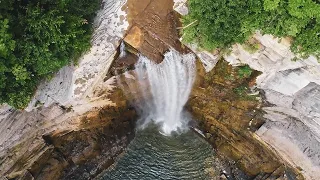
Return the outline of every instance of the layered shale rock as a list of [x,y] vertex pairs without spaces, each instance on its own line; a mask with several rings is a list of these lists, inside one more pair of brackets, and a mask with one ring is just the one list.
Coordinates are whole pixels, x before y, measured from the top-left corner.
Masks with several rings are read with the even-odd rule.
[[103,0],[101,6],[102,6],[95,20],[91,49],[79,59],[79,64],[65,67],[58,72],[51,80],[44,82],[39,86],[34,98],[26,110],[15,110],[5,105],[1,106],[0,115],[0,179],[84,179],[92,178],[113,163],[114,159],[123,150],[133,137],[136,114],[127,102],[122,90],[118,88],[114,77],[105,79],[112,63],[118,54],[117,49],[123,37],[128,26],[124,5],[127,1],[121,0]]
[[[108,98],[109,104],[105,104],[98,108],[95,108],[81,115],[77,114],[73,108],[69,109],[65,109],[57,105],[53,105],[47,108],[43,108],[28,112],[15,111],[2,123],[1,132],[5,133],[1,148],[1,153],[0,174],[8,179],[88,179],[93,178],[113,163],[115,158],[122,152],[130,141],[134,136],[134,126],[136,118],[136,111],[128,105],[124,95],[120,89],[116,88],[108,91],[108,95],[104,94],[100,98]],[[96,93],[101,94],[101,92]]]
[[[89,179],[94,177],[113,163],[116,156],[123,150],[133,137],[136,114],[127,101],[130,97],[125,97],[116,82],[127,82],[121,87],[125,89],[136,85],[135,78],[128,73],[121,75],[117,80],[114,76],[133,69],[139,53],[159,63],[163,58],[163,53],[172,48],[184,53],[190,51],[180,43],[177,29],[181,28],[177,14],[173,11],[173,7],[183,14],[187,12],[184,0],[177,0],[173,2],[169,0],[102,0],[102,9],[98,14],[94,25],[95,29],[92,41],[92,48],[80,60],[78,65],[67,66],[59,71],[50,81],[42,83],[26,111],[15,110],[5,105],[0,107],[0,177],[10,179]],[[235,68],[222,61],[216,62],[222,54],[199,51],[195,52],[205,65],[205,69],[199,67],[198,71],[199,75],[187,107],[199,123],[199,127],[218,151],[235,161],[237,166],[256,179],[294,178],[302,179],[297,168],[309,179],[319,179],[319,113],[319,78],[320,66],[313,57],[305,61],[292,62],[293,55],[289,50],[289,42],[284,40],[280,43],[271,36],[257,34],[254,38],[259,44],[259,51],[250,53],[241,45],[234,46],[233,51],[225,59],[233,65],[249,64],[251,68],[261,71],[261,76],[257,71],[248,73],[248,67]],[[250,90],[255,83],[262,90],[260,94],[265,96],[261,100],[256,92]],[[127,47],[124,51],[118,48],[123,38]],[[284,162],[289,161],[294,168]],[[190,46],[194,51],[198,48]]]
[[290,39],[286,38],[281,39],[275,38],[269,35],[262,35],[258,33],[253,36],[260,49],[250,53],[244,45],[235,45],[231,54],[225,57],[232,65],[247,64],[254,69],[261,71],[262,75],[257,78],[257,87],[263,90],[265,98],[268,103],[263,109],[267,113],[263,116],[268,120],[256,133],[263,141],[276,150],[280,155],[294,166],[300,169],[306,178],[315,180],[320,179],[320,141],[320,106],[319,102],[320,92],[320,64],[315,57],[310,57],[306,59],[298,59],[290,50]]
[[[320,145],[320,136],[319,101],[320,67],[319,60],[312,56],[305,59],[300,58],[290,51],[291,38],[276,38],[271,35],[263,35],[258,32],[253,35],[253,37],[244,44],[236,44],[232,47],[231,52],[226,54],[219,52],[208,52],[197,48],[197,45],[188,45],[198,56],[207,72],[209,73],[221,56],[233,66],[242,66],[247,64],[252,68],[263,73],[257,77],[256,86],[260,89],[265,101],[262,110],[267,113],[263,116],[266,122],[255,132],[258,140],[275,150],[279,156],[301,172],[305,178],[315,180],[320,179],[320,165],[319,161]],[[184,0],[176,0],[176,11],[183,15],[187,13]]]
[[177,28],[181,26],[178,19],[178,15],[173,9],[173,0],[128,0],[127,4],[128,6],[128,19],[130,27],[126,36],[124,40],[128,44],[139,51],[141,54],[158,63],[162,62],[163,58],[163,54],[171,48],[175,49],[181,53],[186,53],[190,51],[182,46],[179,40],[179,36]]
[[199,68],[198,72],[200,73],[189,101],[187,107],[199,123],[199,128],[203,130],[207,138],[213,145],[216,150],[221,153],[234,160],[238,166],[242,170],[252,177],[257,179],[278,178],[284,179],[285,176],[289,176],[295,179],[303,179],[296,171],[289,166],[269,148],[264,144],[260,142],[254,133],[264,122],[263,113],[261,109],[261,103],[256,93],[252,95],[248,95],[250,88],[255,82],[255,78],[259,73],[255,71],[252,72],[246,67],[235,68],[229,65],[226,61],[220,60],[214,69],[208,73],[204,73],[203,69]]

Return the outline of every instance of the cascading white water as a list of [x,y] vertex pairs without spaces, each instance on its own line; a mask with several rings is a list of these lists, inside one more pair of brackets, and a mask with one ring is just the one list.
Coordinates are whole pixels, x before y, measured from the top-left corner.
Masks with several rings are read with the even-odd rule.
[[[145,120],[145,124],[153,121],[161,124],[162,130],[163,133],[168,134],[179,129],[182,129],[187,122],[183,117],[183,108],[189,97],[195,77],[195,68],[196,70],[195,58],[193,54],[180,55],[176,50],[171,50],[164,55],[164,61],[158,64],[141,55],[136,65],[136,71],[139,82],[144,82],[147,80],[150,92],[146,89],[140,88],[143,95],[144,101],[141,107],[142,115]],[[148,96],[151,92],[152,97]]]

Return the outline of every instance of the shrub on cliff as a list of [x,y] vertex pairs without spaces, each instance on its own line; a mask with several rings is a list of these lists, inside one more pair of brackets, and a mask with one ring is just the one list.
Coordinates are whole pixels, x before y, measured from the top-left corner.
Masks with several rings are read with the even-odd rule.
[[61,68],[79,57],[81,53],[90,47],[90,40],[92,31],[91,27],[93,18],[99,7],[100,0],[5,0],[1,0],[0,3],[0,103],[7,103],[17,108],[24,108],[29,102],[37,86],[42,79],[50,77],[55,72]]
[[211,50],[217,48],[224,48],[236,43],[243,43],[254,31],[259,30],[263,33],[273,34],[274,36],[281,37],[289,36],[293,38],[292,50],[297,53],[303,56],[307,56],[311,55],[320,56],[320,0],[314,0],[231,0],[188,0],[189,10],[189,14],[182,19],[185,27],[183,30],[183,37],[186,42],[194,42],[206,49]]

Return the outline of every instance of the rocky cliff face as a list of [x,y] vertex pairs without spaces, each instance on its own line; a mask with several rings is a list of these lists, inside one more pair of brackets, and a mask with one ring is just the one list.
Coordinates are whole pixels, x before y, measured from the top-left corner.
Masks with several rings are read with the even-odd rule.
[[[257,138],[254,133],[260,126],[264,124],[263,112],[260,108],[262,104],[259,100],[257,93],[250,92],[251,87],[255,82],[255,78],[259,72],[251,72],[243,73],[244,67],[231,67],[225,60],[220,60],[212,71],[206,73],[200,69],[200,75],[194,89],[187,106],[189,110],[199,123],[199,128],[203,130],[207,139],[211,142],[217,151],[234,160],[240,168],[253,178],[262,179],[276,179],[278,178],[283,179],[287,176],[297,179],[303,178],[294,169],[286,165],[285,161],[281,160],[281,158]],[[247,95],[251,93],[254,95]]]
[[79,59],[79,64],[67,66],[60,70],[50,81],[41,83],[33,99],[26,110],[30,111],[38,106],[42,106],[47,107],[55,103],[58,103],[65,106],[73,106],[84,105],[93,99],[94,88],[101,84],[111,65],[117,54],[117,49],[124,36],[129,25],[126,16],[125,8],[126,0],[103,0],[101,6],[101,10],[98,12],[93,25],[94,31],[91,43],[93,47]]
[[92,41],[92,48],[79,61],[79,65],[69,66],[62,69],[48,82],[44,82],[39,86],[34,98],[27,109],[23,111],[15,110],[10,107],[3,105],[0,112],[0,179],[86,179],[94,177],[107,167],[113,163],[115,157],[123,150],[133,137],[136,114],[127,101],[121,89],[117,88],[116,78],[105,77],[118,53],[117,49],[128,25],[124,6],[127,1],[109,0],[104,0],[94,24],[95,29]]
[[108,98],[110,103],[97,108],[92,109],[83,114],[79,114],[73,109],[65,109],[57,105],[51,105],[50,107],[37,109],[30,112],[14,110],[11,114],[1,121],[1,135],[0,172],[1,176],[10,179],[84,179],[93,178],[106,168],[112,164],[117,155],[121,153],[134,136],[134,128],[136,117],[136,112],[128,105],[125,97],[120,89],[116,88],[109,91],[108,95],[104,94],[102,98]]
[[[259,48],[253,52],[244,45],[234,45],[232,51],[229,55],[224,55],[224,59],[230,64],[234,66],[242,66],[248,64],[251,68],[261,72],[254,82],[256,88],[260,89],[264,103],[260,105],[255,105],[252,107],[257,107],[262,106],[261,110],[265,113],[261,118],[263,123],[254,130],[252,136],[256,140],[245,140],[241,143],[237,145],[229,145],[227,154],[231,152],[231,157],[235,158],[235,154],[239,154],[247,156],[246,151],[255,152],[255,150],[249,148],[242,152],[238,149],[247,142],[259,141],[268,147],[274,149],[276,154],[278,154],[277,161],[287,162],[301,172],[306,179],[319,179],[319,158],[320,148],[319,133],[320,129],[319,124],[319,82],[320,65],[314,57],[303,60],[293,61],[296,57],[290,50],[290,43],[288,39],[284,39],[280,40],[269,35],[262,35],[258,33],[253,38],[253,42],[257,43]],[[205,124],[213,121],[215,125],[211,125],[211,129],[207,127],[210,137],[214,134],[223,139],[225,144],[229,141],[232,134],[238,134],[237,129],[237,124],[245,119],[236,119],[243,114],[253,113],[253,109],[244,111],[234,117],[229,113],[233,113],[234,107],[228,105],[226,109],[218,111],[220,116],[210,114],[216,107],[207,103],[203,109],[203,103],[198,104],[191,100],[190,105],[198,118],[202,113],[206,122]],[[208,54],[211,56],[197,56],[204,62],[210,62],[209,66],[215,65],[219,58],[219,54],[199,51],[197,55]],[[212,70],[208,69],[208,64],[203,64],[208,73],[204,75],[205,79],[216,75],[210,73],[219,73],[220,66],[216,67]],[[240,81],[228,82],[228,78],[223,81],[215,84],[212,88],[214,90],[217,86],[226,85],[232,87]],[[225,116],[230,117],[235,121],[230,121],[222,126],[220,121],[224,122]],[[225,103],[230,102],[239,102],[235,99],[228,99],[233,96],[228,96]],[[219,129],[231,130],[233,133],[227,135]],[[255,162],[254,153],[251,154],[248,162]],[[208,102],[214,98],[207,97],[200,101]],[[210,94],[211,89],[209,92],[204,89],[202,95]],[[247,121],[247,123],[252,124],[256,117],[252,117],[252,121]],[[209,115],[206,115],[206,108],[210,109]],[[233,147],[239,150],[230,150],[230,146]],[[235,144],[232,138],[230,144]],[[249,172],[254,170],[254,168],[250,168]],[[253,146],[256,143],[249,143]],[[266,153],[258,152],[261,155]],[[195,110],[196,106],[200,109]],[[261,163],[265,165],[269,163]],[[242,108],[247,107],[242,105]],[[246,137],[242,135],[239,137]],[[235,142],[242,142],[238,140]]]
[[163,58],[163,54],[171,48],[172,48],[182,53],[190,52],[188,48],[184,48],[179,40],[179,33],[177,29],[181,26],[178,17],[180,16],[173,9],[173,5],[174,5],[172,0],[161,0],[163,1],[155,0],[128,0],[128,12],[130,27],[124,41],[131,46],[140,52],[141,54],[158,63],[162,62]]
[[[2,158],[2,162],[1,169],[7,179],[92,179],[113,163],[115,158],[122,152],[134,136],[135,110],[128,110],[126,106],[120,107],[113,107],[107,106],[103,108],[86,114],[77,118],[81,125],[76,129],[64,129],[60,128],[54,131],[42,135],[40,129],[33,129],[33,136],[26,132],[24,141],[7,150],[5,155]],[[65,124],[69,120],[64,120]],[[45,119],[39,119],[40,121]]]
[[[162,60],[162,54],[171,47],[181,49],[180,43],[176,29],[178,21],[172,8],[173,2],[169,1],[165,2],[153,0],[144,2],[131,0],[103,0],[101,12],[99,11],[94,25],[95,29],[92,40],[92,48],[79,60],[79,64],[68,66],[62,69],[48,82],[44,82],[39,86],[34,98],[25,111],[18,111],[4,105],[0,112],[0,174],[1,178],[16,179],[89,179],[94,177],[114,162],[114,158],[123,150],[133,137],[136,113],[127,102],[127,98],[118,87],[116,75],[130,69],[137,59],[136,50],[158,62]],[[118,52],[121,39],[125,39],[127,44],[135,48],[133,53],[128,53],[124,57]]]
[[[0,109],[0,178],[15,179],[86,179],[94,177],[114,162],[114,158],[122,151],[133,137],[136,114],[129,104],[122,91],[117,87],[115,75],[131,69],[137,58],[135,53],[139,52],[160,63],[162,59],[162,54],[170,48],[174,48],[183,53],[191,51],[180,43],[177,30],[181,26],[178,21],[178,15],[173,11],[173,7],[183,14],[187,13],[184,0],[167,1],[149,0],[104,0],[95,22],[95,29],[92,41],[93,46],[81,59],[78,65],[66,67],[59,71],[53,79],[40,85],[32,101],[26,111],[18,111],[4,105]],[[204,69],[199,67],[199,76],[187,107],[198,120],[200,129],[204,131],[208,139],[219,152],[234,160],[241,169],[256,179],[289,178],[303,179],[298,170],[308,179],[319,179],[320,156],[319,151],[319,106],[319,65],[314,58],[296,62],[290,61],[294,56],[289,50],[289,42],[285,40],[281,42],[271,37],[258,34],[253,38],[259,43],[259,50],[250,54],[242,45],[235,45],[231,54],[224,58],[234,66],[246,64],[262,73],[261,75],[256,71],[248,73],[248,67],[232,67],[224,61],[217,61],[222,54],[196,51],[196,47],[190,46],[195,52],[204,65]],[[116,50],[123,38],[133,52],[124,57]],[[256,84],[264,98],[259,99],[258,93],[252,90]],[[129,77],[134,86],[135,78]]]
[[[236,44],[229,55],[219,54],[219,52],[209,52],[198,50],[196,46],[190,46],[198,56],[207,72],[211,72],[216,63],[221,56],[233,66],[242,66],[247,64],[253,69],[262,72],[256,79],[256,87],[260,89],[265,102],[262,109],[265,113],[263,116],[265,123],[254,132],[253,136],[256,136],[258,140],[274,150],[283,159],[298,169],[303,174],[306,179],[311,179],[315,180],[320,179],[319,173],[320,169],[319,157],[320,149],[319,126],[320,122],[319,113],[320,115],[319,103],[320,65],[315,57],[310,57],[306,59],[298,59],[290,50],[290,38],[277,39],[270,35],[261,35],[258,31],[249,41],[251,45],[246,44],[242,45]],[[186,0],[176,0],[176,11],[183,15],[188,12],[185,4]],[[249,48],[254,46],[259,48]]]
[[265,95],[266,101],[271,103],[264,107],[266,122],[256,133],[261,139],[275,149],[284,158],[294,166],[298,167],[307,179],[320,179],[320,162],[320,106],[319,102],[320,92],[320,65],[314,57],[310,57],[305,59],[294,61],[295,56],[290,50],[290,39],[278,39],[268,35],[262,35],[258,33],[253,37],[259,44],[259,49],[255,52],[248,53],[242,45],[235,45],[231,54],[225,59],[234,65],[247,64],[254,69],[261,71],[262,75],[257,78],[257,87],[263,90]]

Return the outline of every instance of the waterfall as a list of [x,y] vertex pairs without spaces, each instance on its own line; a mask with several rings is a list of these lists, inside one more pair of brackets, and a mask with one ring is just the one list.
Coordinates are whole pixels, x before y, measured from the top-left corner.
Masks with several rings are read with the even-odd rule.
[[195,68],[196,70],[195,58],[193,54],[180,55],[176,50],[170,50],[169,52],[165,53],[163,62],[157,64],[145,57],[140,55],[139,59],[135,67],[135,70],[139,83],[147,83],[147,88],[141,84],[139,88],[142,94],[143,101],[141,106],[139,108],[142,114],[142,118],[144,119],[144,124],[147,124],[152,121],[161,125],[161,129],[163,133],[168,135],[172,132],[186,127],[187,122],[184,117],[183,110],[184,106],[187,101],[190,94],[195,77]]

